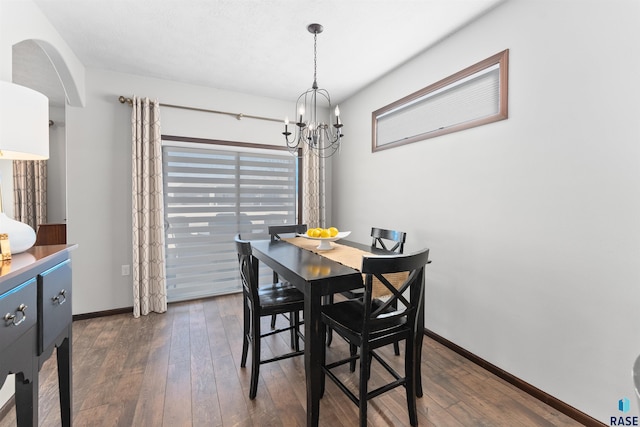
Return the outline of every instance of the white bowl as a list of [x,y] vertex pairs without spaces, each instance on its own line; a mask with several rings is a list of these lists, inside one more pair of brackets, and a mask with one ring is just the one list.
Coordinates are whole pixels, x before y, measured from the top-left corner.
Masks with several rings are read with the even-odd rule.
[[317,240],[321,242],[317,248],[319,250],[329,250],[333,249],[329,242],[337,241],[348,236],[352,232],[348,231],[343,232],[339,232],[336,236],[324,238],[320,237],[311,237],[305,234],[297,234],[297,236],[306,238],[312,240]]

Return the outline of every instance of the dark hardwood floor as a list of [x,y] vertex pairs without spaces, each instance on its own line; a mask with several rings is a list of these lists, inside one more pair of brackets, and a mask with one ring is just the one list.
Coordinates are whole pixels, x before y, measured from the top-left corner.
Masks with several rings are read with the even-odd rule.
[[[241,296],[237,294],[171,305],[164,315],[154,314],[136,319],[127,314],[75,321],[73,327],[74,426],[304,426],[306,398],[303,358],[299,357],[261,366],[257,398],[251,402],[248,397],[250,369],[240,368],[242,329]],[[429,338],[425,338],[422,365],[424,396],[418,400],[419,423],[423,426],[576,426],[580,424],[504,381]],[[372,400],[368,412],[369,424],[373,426],[408,426],[404,391],[401,387]],[[321,403],[320,425],[333,427],[358,425],[357,407],[328,380],[327,388]],[[40,426],[60,426],[55,356],[44,364],[40,377]],[[288,335],[263,340],[265,355],[288,349]],[[329,360],[335,352],[348,352],[348,346],[336,338],[328,354]],[[0,427],[15,426],[15,410],[11,409],[0,423]],[[378,381],[384,370],[379,366],[372,371],[371,381]],[[401,364],[403,357],[394,357],[390,346],[388,352],[393,363]],[[264,327],[268,328],[270,318],[264,318]],[[344,377],[357,376],[345,370]]]

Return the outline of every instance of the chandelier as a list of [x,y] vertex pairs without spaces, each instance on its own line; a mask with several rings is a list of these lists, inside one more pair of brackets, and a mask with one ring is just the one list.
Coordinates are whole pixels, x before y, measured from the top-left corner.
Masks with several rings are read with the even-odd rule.
[[[295,153],[300,148],[310,151],[320,157],[330,157],[339,149],[342,135],[341,130],[343,125],[340,121],[340,110],[336,105],[332,118],[330,96],[327,90],[319,88],[317,82],[317,35],[323,31],[323,26],[319,24],[310,24],[307,28],[310,33],[314,34],[314,77],[312,87],[301,94],[298,98],[296,104],[296,112],[298,120],[295,124],[295,134],[291,141],[289,138],[293,133],[288,131],[289,121],[287,116],[284,121],[285,127],[283,134],[290,152]],[[327,105],[328,120],[324,121],[318,116],[318,101],[322,106]]]

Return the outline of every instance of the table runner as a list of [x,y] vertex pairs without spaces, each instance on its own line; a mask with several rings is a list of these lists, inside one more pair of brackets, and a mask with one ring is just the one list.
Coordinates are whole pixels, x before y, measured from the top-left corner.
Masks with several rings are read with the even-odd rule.
[[[334,242],[330,243],[333,249],[329,250],[318,250],[319,241],[313,240],[302,237],[293,237],[291,238],[283,238],[282,240],[304,249],[312,252],[356,270],[361,271],[363,256],[375,256],[375,254],[356,248]],[[398,273],[392,273],[383,275],[389,282],[397,288],[403,284],[408,276],[408,272],[402,272]],[[375,299],[386,295],[390,295],[390,291],[374,276],[372,295]],[[363,281],[365,275],[363,273]]]

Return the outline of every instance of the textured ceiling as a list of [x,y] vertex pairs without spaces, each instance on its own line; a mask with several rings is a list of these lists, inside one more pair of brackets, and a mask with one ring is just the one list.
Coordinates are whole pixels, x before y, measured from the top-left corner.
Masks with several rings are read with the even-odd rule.
[[[134,74],[294,101],[301,92],[311,86],[313,79],[313,35],[306,30],[308,24],[316,22],[324,25],[324,32],[318,36],[318,85],[330,92],[334,103],[342,101],[370,83],[505,0],[131,0],[33,0],[86,67]],[[14,62],[14,80],[26,82],[34,78],[28,70],[38,70],[27,64],[18,71]],[[27,62],[27,56],[15,62]],[[21,46],[26,51],[34,46]]]

